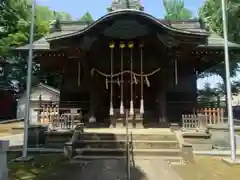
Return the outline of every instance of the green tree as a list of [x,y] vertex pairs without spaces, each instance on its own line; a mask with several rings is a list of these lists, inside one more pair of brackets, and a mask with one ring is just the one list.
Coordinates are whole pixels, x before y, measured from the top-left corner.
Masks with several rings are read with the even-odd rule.
[[211,83],[207,83],[205,84],[203,89],[198,90],[198,99],[202,102],[216,101],[217,100],[218,92],[216,89],[217,88],[212,88],[210,84]]
[[[240,85],[239,81],[233,81],[231,84],[232,95],[237,95],[240,91]],[[216,92],[218,96],[223,96],[221,97],[225,96],[225,87],[224,83],[217,83]]]
[[78,20],[83,21],[90,23],[94,22],[94,21],[90,13],[88,12],[87,12]]
[[[216,33],[221,36],[223,35],[222,18],[222,12],[221,1],[217,0],[206,0],[203,5],[199,10],[198,15],[209,29],[212,32]],[[227,1],[227,11],[228,23],[227,21],[228,27],[228,34],[229,40],[235,42],[240,43],[240,37],[239,33],[240,29],[240,15],[239,17],[240,11],[240,0],[230,0],[232,1]]]
[[43,6],[37,5],[36,10],[36,17],[42,20],[43,21],[50,21],[58,19],[58,20],[63,21],[68,21],[72,20],[72,18],[70,14],[68,13],[62,12],[58,12],[50,10],[49,7],[45,6]]
[[[11,50],[12,48],[28,44],[29,40],[29,33],[31,21],[31,0],[2,0],[0,3],[0,10],[1,14],[0,21],[0,58],[5,59],[9,62],[8,71],[9,72],[8,79],[9,82],[18,82],[20,89],[25,89],[26,80],[27,64],[26,58],[14,55]],[[71,18],[69,14],[60,12],[55,12],[51,11],[48,7],[44,6],[37,5],[36,10],[36,19],[34,37],[34,41],[44,36],[49,32],[50,28],[49,23],[53,20],[57,19],[62,20],[68,20]],[[35,62],[33,62],[33,83],[39,82],[39,74],[40,66]]]
[[186,8],[185,8],[183,0],[163,0],[163,4],[166,12],[165,19],[170,20],[184,20],[191,19],[193,16],[192,12]]
[[[222,16],[222,12],[221,1],[217,0],[206,0],[204,4],[199,10],[199,16],[205,24],[206,26],[210,31],[210,32],[218,34],[219,36],[223,36]],[[229,40],[235,42],[240,43],[240,37],[239,33],[240,29],[240,0],[231,0],[233,1],[228,1],[227,8],[227,16],[229,20],[228,23],[228,36]],[[225,75],[225,64],[226,63],[222,62],[216,66],[209,69],[203,73],[202,73],[200,77],[205,77],[213,75],[217,75],[221,77],[224,83],[221,85],[223,85],[225,90],[224,92],[226,92],[226,88],[225,83],[226,80]],[[234,57],[230,57],[230,73],[231,77],[236,77],[237,73],[239,70],[239,62]]]

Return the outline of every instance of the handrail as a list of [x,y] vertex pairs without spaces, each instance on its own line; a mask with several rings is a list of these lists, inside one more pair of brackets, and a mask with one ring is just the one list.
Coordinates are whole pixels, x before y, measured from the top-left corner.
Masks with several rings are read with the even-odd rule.
[[135,167],[135,164],[133,150],[133,136],[131,131],[130,134],[130,139],[131,137],[129,144],[130,148],[129,146],[129,152],[131,152],[131,162],[133,167]]
[[130,157],[129,153],[130,155],[129,148],[129,135],[128,120],[128,111],[126,110],[125,116],[126,120],[125,118],[126,122],[125,120],[126,124],[126,165],[127,171],[126,169],[127,176],[127,180],[130,180],[131,179],[130,168],[130,158],[128,157]]

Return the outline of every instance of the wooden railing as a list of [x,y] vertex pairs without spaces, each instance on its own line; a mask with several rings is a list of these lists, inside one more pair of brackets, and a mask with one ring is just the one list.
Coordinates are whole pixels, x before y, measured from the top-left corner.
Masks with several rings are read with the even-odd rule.
[[82,122],[82,113],[80,108],[59,108],[59,106],[60,105],[52,103],[50,104],[45,103],[47,104],[41,104],[41,106],[40,108],[36,108],[35,111],[37,111],[38,121],[41,124],[49,125],[49,128],[52,129],[72,129],[76,126],[75,125]]
[[76,113],[78,114],[72,113],[64,113],[62,114],[51,114],[47,117],[49,117],[49,119],[42,121],[41,124],[44,124],[49,126],[49,129],[55,130],[64,129],[74,129],[77,124],[82,123],[82,118],[81,113]]
[[202,109],[198,109],[194,110],[194,113],[190,114],[182,114],[182,127],[186,129],[192,129],[207,128],[203,126],[218,124],[224,124],[224,109],[222,108],[200,108]]
[[195,113],[199,114],[197,113],[204,114],[206,116],[207,120],[207,124],[211,125],[212,124],[216,124],[223,123],[224,121],[224,108],[198,108],[200,109],[196,109],[195,112]]

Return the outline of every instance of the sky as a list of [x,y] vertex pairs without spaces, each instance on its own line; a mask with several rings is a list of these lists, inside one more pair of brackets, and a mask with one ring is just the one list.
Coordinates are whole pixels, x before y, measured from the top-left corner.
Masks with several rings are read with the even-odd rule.
[[[86,11],[90,12],[94,19],[100,18],[102,16],[106,14],[106,7],[110,7],[112,0],[37,0],[38,3],[44,5],[48,6],[51,9],[57,11],[61,11],[68,12],[74,18],[72,19],[76,19],[82,16]],[[145,12],[159,18],[164,17],[164,9],[162,0],[140,0],[145,9]],[[205,0],[185,0],[185,7],[189,9],[193,12],[196,17],[199,6],[200,8],[204,1]]]
[[[111,5],[112,0],[37,0],[38,5],[39,4],[48,6],[51,10],[58,11],[66,12],[70,14],[71,15],[73,19],[77,19],[81,17],[86,11],[90,12],[92,16],[95,20],[105,15],[107,12],[106,8],[110,7]],[[165,11],[164,9],[162,0],[140,0],[145,9],[145,12],[150,14],[158,18],[163,18],[164,16]],[[205,0],[185,0],[185,7],[193,12],[194,16],[197,17],[197,14],[198,10],[203,4]],[[216,82],[220,82],[222,81],[220,77],[214,76],[212,77],[205,78],[203,79],[199,79],[197,84],[198,88],[202,88],[206,82],[208,82],[214,86]]]

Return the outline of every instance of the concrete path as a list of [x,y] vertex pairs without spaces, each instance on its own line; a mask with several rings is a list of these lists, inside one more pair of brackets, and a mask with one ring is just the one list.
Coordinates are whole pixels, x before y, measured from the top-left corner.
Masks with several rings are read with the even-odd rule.
[[[127,180],[126,171],[126,164],[124,159],[114,159],[110,160],[94,160],[89,162],[89,163],[80,175],[82,180]],[[159,180],[159,177],[161,177],[161,180],[181,180],[181,179],[175,172],[166,162],[159,160],[136,160],[135,163],[135,167],[131,166],[131,180]]]
[[[135,160],[135,168],[133,168],[132,173],[132,174],[134,178],[132,179],[148,180],[160,180],[158,179],[165,180],[181,180],[181,178],[179,176],[172,168],[168,163],[162,160]],[[144,176],[140,177],[133,171],[137,170],[137,172],[139,172],[143,173]]]

